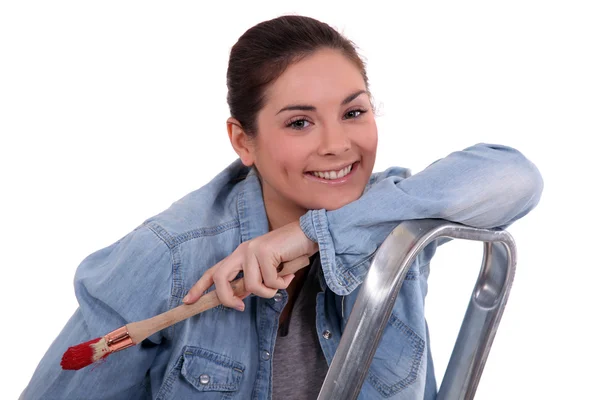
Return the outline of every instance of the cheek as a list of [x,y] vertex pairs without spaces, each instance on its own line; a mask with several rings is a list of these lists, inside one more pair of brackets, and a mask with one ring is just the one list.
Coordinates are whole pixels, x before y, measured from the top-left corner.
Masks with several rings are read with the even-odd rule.
[[365,129],[361,131],[361,135],[357,138],[357,142],[360,147],[365,151],[371,153],[375,153],[377,148],[378,138],[378,134],[377,127],[374,121]]
[[374,152],[376,151],[378,142],[378,136],[376,128],[375,130],[372,136],[371,136],[369,144],[370,144],[370,148],[369,149]]
[[263,148],[268,151],[262,153],[263,163],[266,161],[270,164],[269,168],[273,171],[277,171],[278,175],[282,174],[287,176],[301,172],[304,170],[306,155],[302,145],[293,141],[286,141],[282,140],[277,142],[273,141]]

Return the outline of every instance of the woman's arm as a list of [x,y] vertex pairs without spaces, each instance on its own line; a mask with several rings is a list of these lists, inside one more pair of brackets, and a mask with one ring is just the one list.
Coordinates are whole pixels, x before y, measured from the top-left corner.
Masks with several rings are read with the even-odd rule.
[[307,237],[319,244],[323,269],[329,287],[339,295],[347,295],[362,282],[374,253],[393,229],[404,220],[438,218],[481,228],[505,228],[535,207],[539,201],[543,188],[543,181],[538,169],[517,150],[503,145],[478,144],[461,151],[455,152],[435,162],[422,171],[410,177],[404,178],[383,173],[382,178],[376,182],[357,200],[337,210],[332,211],[312,210],[300,218],[301,226]]
[[[104,335],[130,322],[140,320],[167,310],[170,291],[171,269],[170,249],[147,227],[141,227],[118,242],[87,257],[76,270],[75,289],[79,307],[50,347],[38,366],[29,384],[20,397],[24,400],[41,399],[129,399],[146,398],[146,374],[154,359],[158,347],[139,345],[111,355],[103,361],[79,370],[62,370],[60,363],[63,354],[70,347]],[[160,342],[161,337],[157,334],[148,338],[156,344]]]

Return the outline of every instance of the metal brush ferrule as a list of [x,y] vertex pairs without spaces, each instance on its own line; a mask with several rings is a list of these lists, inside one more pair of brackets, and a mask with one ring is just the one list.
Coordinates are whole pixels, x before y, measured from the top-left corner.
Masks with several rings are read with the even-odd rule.
[[119,351],[125,349],[134,345],[133,341],[130,336],[127,330],[126,325],[111,332],[104,336],[107,346],[111,352]]

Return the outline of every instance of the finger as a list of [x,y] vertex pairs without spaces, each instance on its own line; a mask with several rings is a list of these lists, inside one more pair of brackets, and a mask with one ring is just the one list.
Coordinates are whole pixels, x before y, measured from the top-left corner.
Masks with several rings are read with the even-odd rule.
[[232,259],[229,259],[228,261],[222,264],[218,271],[216,271],[213,277],[214,283],[219,301],[226,307],[228,307],[243,311],[245,307],[242,299],[241,299],[234,295],[230,282],[234,279],[241,268],[241,266]]
[[281,278],[284,280],[286,286],[285,287],[286,289],[295,277],[295,274],[289,274]]
[[243,267],[244,271],[244,282],[247,290],[261,297],[268,298],[272,298],[278,290],[276,289],[270,288],[264,285],[260,267],[257,259],[254,253],[250,252],[246,252],[245,262]]
[[205,291],[213,285],[213,276],[215,269],[219,264],[217,264],[213,267],[209,268],[197,282],[191,288],[183,299],[184,304],[192,304],[196,302],[202,295]]
[[259,267],[260,267],[264,285],[269,288],[280,289],[285,289],[288,285],[282,277],[278,275],[278,267],[280,263],[277,261],[275,261],[268,257],[262,257],[258,254],[259,260]]

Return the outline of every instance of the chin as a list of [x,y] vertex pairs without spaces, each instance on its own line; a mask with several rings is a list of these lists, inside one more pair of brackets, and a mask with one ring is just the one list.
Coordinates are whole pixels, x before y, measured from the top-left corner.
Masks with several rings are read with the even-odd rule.
[[361,193],[354,196],[348,196],[344,198],[329,199],[322,201],[318,200],[310,203],[311,207],[307,207],[310,209],[324,209],[327,211],[334,211],[360,198]]

